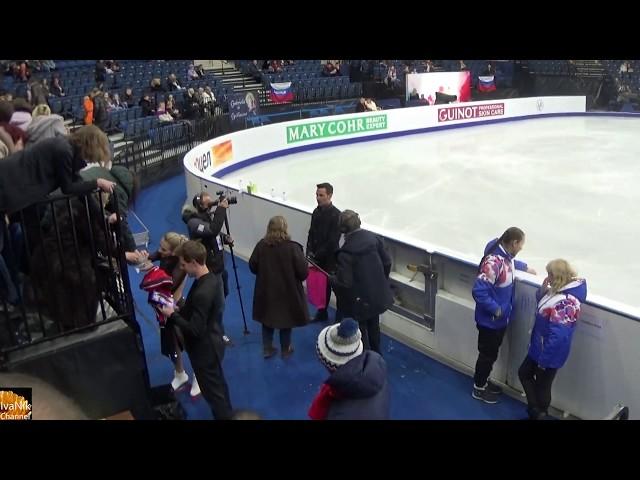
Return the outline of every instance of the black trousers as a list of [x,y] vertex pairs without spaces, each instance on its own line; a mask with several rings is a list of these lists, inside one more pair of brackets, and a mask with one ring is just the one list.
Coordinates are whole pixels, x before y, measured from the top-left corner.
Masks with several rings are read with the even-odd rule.
[[[262,330],[263,346],[266,350],[266,348],[272,347],[275,329],[262,325]],[[289,329],[279,329],[280,335],[280,344],[283,351],[288,349],[291,345],[292,329],[288,328]]]
[[382,355],[380,347],[380,324],[379,315],[378,315],[364,319],[357,319],[362,336],[363,346],[365,350],[372,350]]
[[502,343],[506,328],[496,330],[477,325],[479,333],[478,338],[478,349],[479,353],[475,369],[474,380],[476,387],[482,387],[486,384],[494,364],[498,356],[499,349]]
[[541,368],[527,355],[517,372],[524,389],[527,399],[529,417],[535,419],[540,414],[546,414],[551,401],[551,388],[558,369],[552,368]]
[[210,351],[206,361],[201,361],[204,359],[198,358],[194,362],[194,356],[190,355],[192,366],[202,394],[209,405],[216,420],[227,420],[232,418],[232,410],[228,386],[222,368],[222,358],[214,351]]

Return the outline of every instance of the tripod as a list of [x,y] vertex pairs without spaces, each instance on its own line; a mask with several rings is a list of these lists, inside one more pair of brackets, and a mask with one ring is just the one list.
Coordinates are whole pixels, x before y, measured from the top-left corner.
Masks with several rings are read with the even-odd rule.
[[[231,244],[228,244],[231,254],[232,262],[236,283],[241,310],[243,320],[244,328],[243,334],[245,335],[251,334],[249,330],[248,330],[241,292],[241,289],[238,276],[237,269],[233,247]],[[226,232],[230,237],[230,231],[228,218],[225,217],[224,221],[225,225]]]

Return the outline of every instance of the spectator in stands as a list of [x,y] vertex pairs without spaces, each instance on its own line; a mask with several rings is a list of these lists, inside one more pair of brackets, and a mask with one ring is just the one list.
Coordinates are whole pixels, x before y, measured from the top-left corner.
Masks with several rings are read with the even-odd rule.
[[206,262],[207,254],[206,249],[200,242],[188,241],[178,247],[175,253],[180,259],[180,265],[187,274],[195,279],[184,305],[178,312],[174,307],[166,306],[161,309],[162,313],[167,316],[167,326],[177,325],[184,335],[186,351],[189,355],[195,375],[203,396],[209,405],[216,420],[226,420],[231,418],[232,410],[228,388],[222,368],[225,346],[222,336],[221,320],[224,307],[224,298],[220,279],[207,268]]
[[36,80],[31,81],[30,90],[30,96],[32,105],[34,106],[43,105],[41,104],[47,105],[48,103],[49,90],[45,79],[40,80],[42,81]]
[[14,125],[26,132],[28,126],[32,119],[31,110],[32,112],[32,107],[27,100],[21,98],[17,98],[13,101],[14,111],[10,121],[10,124]]
[[390,395],[386,363],[382,357],[374,351],[363,349],[363,344],[357,322],[352,319],[345,319],[341,323],[326,327],[319,334],[316,345],[316,352],[321,362],[330,373],[330,377],[323,383],[308,412],[310,418],[314,420],[388,420],[390,416]]
[[199,103],[200,110],[204,115],[208,115],[211,113],[213,106],[213,100],[210,95],[206,92],[203,87],[199,87],[198,90],[197,96]]
[[434,65],[432,61],[433,60],[427,60],[424,66],[425,72],[429,73],[434,71]]
[[142,116],[149,116],[155,114],[155,110],[153,102],[150,95],[146,92],[141,99],[139,105],[142,109]]
[[416,88],[413,88],[409,96],[409,100],[419,100],[419,94]]
[[210,86],[209,87],[208,85],[204,87],[204,91],[211,99],[212,104],[216,106],[217,102],[215,95]]
[[162,122],[173,122],[174,120],[172,116],[166,111],[166,105],[164,101],[160,101],[162,102],[159,102],[158,107],[156,111],[156,115],[159,121]]
[[121,69],[120,68],[119,64],[114,60],[109,60],[105,61],[105,66],[108,74],[112,74],[117,72]]
[[486,76],[491,76],[495,75],[496,72],[495,67],[492,61],[489,61],[485,67],[485,68],[482,74]]
[[365,105],[366,111],[375,111],[382,110],[382,108],[377,106],[375,102],[372,98],[367,98],[365,101]]
[[250,256],[249,267],[256,277],[253,301],[253,318],[262,324],[263,358],[270,358],[278,352],[273,345],[274,330],[279,329],[281,353],[283,358],[288,358],[294,351],[291,341],[292,328],[303,326],[310,322],[306,297],[302,283],[308,276],[308,268],[301,244],[291,241],[285,217],[280,216],[270,218],[265,237],[258,242]]
[[118,93],[113,93],[112,100],[112,109],[117,110],[127,109],[127,104],[121,101]]
[[126,87],[122,100],[127,107],[127,108],[131,108],[135,107],[135,100],[133,94],[132,88],[130,87]]
[[546,265],[547,276],[536,295],[538,303],[527,356],[519,368],[518,374],[527,398],[529,419],[535,420],[545,418],[551,401],[551,387],[558,369],[564,365],[569,355],[573,335],[581,310],[581,304],[585,301],[587,293],[586,281],[580,278],[566,260],[556,259]]
[[275,73],[281,73],[283,70],[282,66],[281,61],[277,60],[271,60],[269,68],[269,71]]
[[631,73],[633,72],[633,68],[631,66],[630,62],[627,60],[626,60],[620,65],[619,72],[621,74]]
[[[332,204],[333,186],[327,182],[316,184],[316,196],[317,206],[312,213],[311,221],[306,246],[306,254],[309,259],[327,273],[332,274],[336,273],[336,260],[335,253],[338,249],[340,236],[339,223],[340,211]],[[317,311],[313,321],[328,321],[328,307],[330,303],[331,291],[331,285],[327,282],[325,306]],[[336,312],[336,323],[341,320],[340,312]]]
[[57,76],[53,76],[51,80],[51,84],[50,91],[52,95],[59,97],[65,96],[65,93],[60,81],[60,78]]
[[321,75],[330,77],[339,75],[339,72],[335,65],[329,61],[325,64]]
[[93,125],[93,116],[94,106],[93,101],[89,95],[85,95],[83,98],[84,121],[84,125]]
[[26,145],[31,145],[47,138],[54,138],[58,136],[64,136],[69,133],[64,124],[64,118],[56,114],[51,114],[51,110],[49,106],[45,105],[39,105],[32,111],[32,120],[27,129],[28,140]]
[[362,229],[358,214],[350,209],[340,213],[339,228],[345,239],[344,243],[337,253],[337,271],[335,275],[330,275],[329,279],[337,294],[338,308],[345,317],[354,318],[359,324],[365,349],[370,349],[381,354],[380,338],[379,315],[387,310],[394,302],[388,279],[391,268],[391,259],[385,250],[382,238]]
[[200,64],[196,66],[195,71],[198,75],[199,77],[203,77],[205,76],[205,72],[204,68],[202,64]]
[[114,110],[113,100],[112,99],[108,92],[104,92],[103,96],[107,110],[109,113]]
[[109,118],[105,96],[103,92],[97,88],[94,88],[90,96],[91,96],[93,103],[93,123],[104,132],[107,128],[109,123]]
[[0,162],[0,212],[11,213],[22,209],[40,200],[53,191],[60,188],[64,194],[79,194],[88,193],[98,188],[104,192],[112,193],[115,183],[102,178],[90,181],[82,181],[78,172],[86,166],[86,161],[109,155],[108,143],[106,153],[103,146],[98,148],[101,144],[95,129],[91,127],[82,127],[69,135],[43,140],[26,149],[17,152]]
[[[136,249],[136,244],[128,223],[128,211],[130,206],[134,201],[139,189],[139,182],[132,172],[120,165],[112,166],[111,153],[108,137],[95,126],[87,126],[74,132],[77,144],[87,165],[78,173],[82,179],[89,182],[99,179],[105,179],[113,184],[116,196],[110,196],[104,207],[109,216],[109,223],[113,224],[117,223],[116,210],[120,215],[120,222],[122,239],[126,260],[131,264],[139,264],[148,256]],[[117,209],[114,201],[114,197],[117,201]]]
[[463,60],[459,60],[459,67],[460,71],[468,71],[469,69]]
[[15,145],[12,137],[8,132],[6,128],[9,123],[14,111],[13,103],[4,100],[0,102],[0,160],[16,151],[15,150]]
[[26,146],[28,137],[27,133],[16,125],[5,123],[0,123],[0,125],[4,130],[10,137],[13,143],[13,152],[21,150]]
[[429,100],[424,97],[424,94],[420,94],[420,98],[419,100],[421,104],[425,104],[425,105],[429,104]]
[[514,259],[525,245],[525,233],[517,227],[510,227],[498,238],[491,240],[486,246],[478,270],[478,274],[472,290],[472,295],[476,303],[475,316],[478,332],[478,347],[479,353],[475,368],[474,383],[472,394],[473,398],[492,404],[497,403],[497,397],[503,390],[488,380],[494,363],[497,358],[502,341],[512,313],[513,291],[515,284],[514,269],[525,271],[535,274],[535,270],[528,267],[526,263]]
[[162,85],[161,79],[156,77],[151,80],[150,85],[150,89],[152,93],[164,92],[166,91],[164,87]]
[[399,88],[400,82],[397,77],[396,69],[394,65],[391,65],[388,70],[387,73],[386,77],[384,81],[388,88],[393,89]]
[[365,99],[364,97],[360,97],[359,101],[356,106],[356,113],[367,111],[367,108],[365,104]]
[[41,60],[42,66],[49,70],[46,71],[54,70],[56,69],[56,65],[54,61],[52,60]]
[[184,117],[187,119],[193,119],[197,117],[199,112],[199,104],[193,88],[189,88],[184,98]]
[[4,101],[11,102],[13,101],[13,97],[12,93],[4,89],[1,89],[0,87],[0,101]]
[[191,80],[195,80],[199,79],[200,76],[198,74],[195,70],[195,65],[191,64],[193,65],[189,65],[187,74],[189,79]]
[[180,90],[183,89],[175,74],[173,73],[168,76],[166,83],[167,83],[167,90],[170,91]]
[[173,95],[169,95],[166,102],[166,112],[168,113],[176,120],[180,118],[180,112],[175,106],[175,101]]
[[100,84],[106,81],[107,70],[103,60],[99,60],[96,62],[95,71],[95,79],[97,84]]
[[258,62],[257,60],[253,60],[248,66],[248,74],[252,76],[257,82],[261,81],[261,74],[260,70],[258,66]]
[[24,61],[17,62],[16,75],[17,80],[23,82],[27,82],[31,76],[31,69],[29,68],[26,60],[22,60]]

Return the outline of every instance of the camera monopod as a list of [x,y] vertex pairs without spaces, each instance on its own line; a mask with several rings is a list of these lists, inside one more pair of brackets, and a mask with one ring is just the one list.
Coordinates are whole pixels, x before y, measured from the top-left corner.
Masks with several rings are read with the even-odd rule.
[[[232,245],[228,245],[231,253],[232,262],[236,283],[237,290],[239,298],[244,327],[243,335],[247,335],[251,332],[248,329],[246,319],[241,293],[241,289],[238,276],[236,263],[235,256]],[[225,225],[226,232],[230,237],[230,231],[228,218],[226,216],[224,221]]]

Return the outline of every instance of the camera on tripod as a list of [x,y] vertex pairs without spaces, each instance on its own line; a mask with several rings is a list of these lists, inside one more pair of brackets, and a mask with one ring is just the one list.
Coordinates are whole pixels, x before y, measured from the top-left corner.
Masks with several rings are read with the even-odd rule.
[[218,195],[218,199],[214,200],[211,206],[216,206],[218,205],[220,201],[224,200],[226,198],[229,204],[229,205],[236,204],[237,204],[237,197],[233,196],[226,197],[224,191],[216,191],[216,195]]

